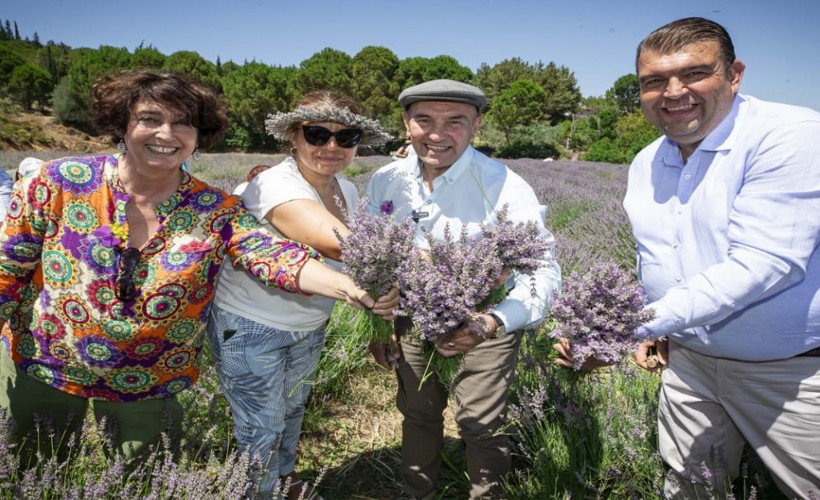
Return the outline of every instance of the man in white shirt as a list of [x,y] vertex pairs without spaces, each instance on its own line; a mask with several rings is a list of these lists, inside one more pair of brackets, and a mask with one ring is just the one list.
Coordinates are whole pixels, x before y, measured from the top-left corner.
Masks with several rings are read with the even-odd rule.
[[[405,109],[404,120],[415,154],[387,165],[374,174],[368,186],[367,196],[371,209],[377,213],[383,203],[392,202],[394,218],[413,218],[417,226],[416,243],[423,248],[428,246],[423,229],[441,241],[446,225],[457,236],[465,226],[470,237],[480,233],[480,224],[496,224],[496,212],[506,205],[511,222],[536,221],[546,239],[552,242],[552,236],[544,225],[545,210],[528,184],[504,165],[487,157],[469,145],[480,126],[487,99],[481,90],[471,85],[449,80],[434,80],[408,88],[399,95],[399,103]],[[544,319],[554,294],[560,287],[560,269],[551,254],[544,256],[542,265],[533,275],[514,275],[515,285],[506,300],[497,305],[491,314],[474,314],[465,327],[440,341],[436,349],[445,356],[464,354],[457,385],[451,391],[456,403],[455,417],[466,445],[467,470],[471,484],[470,498],[498,498],[502,497],[501,478],[511,470],[509,442],[500,430],[508,391],[514,377],[521,329],[538,325]],[[397,406],[404,416],[401,473],[405,483],[404,495],[411,498],[433,498],[440,467],[443,442],[443,414],[449,395],[447,389],[432,377],[420,385],[427,363],[417,335],[413,335],[408,320],[397,320],[396,329],[400,336]],[[380,365],[389,367],[384,345],[370,347]]]
[[647,349],[657,347],[663,367],[658,420],[660,453],[671,470],[665,485],[665,498],[725,498],[738,474],[744,441],[750,444],[771,472],[779,488],[791,498],[820,496],[820,164],[820,114],[810,109],[767,102],[737,93],[746,66],[735,57],[732,40],[721,25],[699,17],[677,20],[651,33],[639,46],[636,61],[642,109],[648,120],[665,134],[638,154],[631,166],[624,204],[638,245],[640,276],[656,318],[638,330],[650,340],[668,336],[668,341],[647,342],[635,359],[648,370]]

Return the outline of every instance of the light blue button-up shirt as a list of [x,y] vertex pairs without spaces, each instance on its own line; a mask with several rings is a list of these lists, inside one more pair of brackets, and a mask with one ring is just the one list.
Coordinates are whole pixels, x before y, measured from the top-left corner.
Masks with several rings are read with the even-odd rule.
[[668,335],[692,350],[711,356],[754,361],[785,359],[820,345],[820,148],[820,114],[810,109],[766,102],[738,94],[730,113],[684,163],[677,145],[663,136],[641,152],[632,162],[624,204],[638,245],[640,275],[656,318],[640,330],[650,337]]
[[[544,224],[546,208],[540,204],[531,187],[519,176],[502,164],[469,147],[455,163],[433,181],[433,188],[430,192],[424,184],[418,159],[415,155],[392,163],[382,168],[373,175],[367,188],[367,199],[371,210],[376,213],[383,202],[392,201],[394,208],[393,216],[399,219],[413,217],[416,221],[416,244],[423,249],[429,246],[421,228],[427,228],[436,239],[442,240],[445,226],[449,224],[451,234],[458,236],[465,225],[469,237],[481,235],[480,224],[496,223],[495,212],[508,204],[508,218],[514,223],[532,220],[537,222],[544,237],[552,244],[555,240]],[[509,332],[525,326],[535,326],[543,320],[555,294],[562,284],[560,268],[551,253],[544,256],[543,265],[532,275],[514,275],[515,285],[506,300],[496,306],[494,311],[504,323]]]

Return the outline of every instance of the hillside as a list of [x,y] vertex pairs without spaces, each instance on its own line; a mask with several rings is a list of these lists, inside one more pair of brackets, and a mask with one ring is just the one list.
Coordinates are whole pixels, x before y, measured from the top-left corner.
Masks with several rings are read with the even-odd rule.
[[0,111],[0,151],[69,151],[79,153],[95,152],[112,147],[105,138],[94,137],[81,131],[55,123],[53,117],[40,114],[21,112],[18,107],[12,111],[6,105]]

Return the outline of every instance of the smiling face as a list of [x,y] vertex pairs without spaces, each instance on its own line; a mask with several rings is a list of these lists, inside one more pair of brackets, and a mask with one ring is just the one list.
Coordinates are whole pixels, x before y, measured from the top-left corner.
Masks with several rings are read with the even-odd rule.
[[705,137],[715,129],[731,110],[734,98],[739,88],[745,66],[737,59],[728,69],[721,58],[720,47],[716,41],[705,41],[688,45],[676,52],[662,54],[652,50],[646,50],[641,53],[637,65],[642,109],[647,119],[668,137],[678,143],[685,159],[691,154]]
[[442,173],[456,162],[466,149],[482,123],[482,118],[475,106],[466,103],[442,101],[420,101],[411,104],[404,114],[404,121],[414,149],[424,165],[432,170],[433,178]]
[[123,139],[126,143],[128,164],[138,168],[177,170],[197,146],[198,130],[179,112],[156,102],[143,100],[136,103],[131,110],[127,129]]
[[308,143],[305,139],[301,126],[318,125],[324,127],[333,132],[349,128],[347,125],[331,122],[305,122],[299,127],[290,130],[289,134],[291,143],[297,150],[296,158],[299,165],[303,170],[303,175],[316,175],[324,177],[332,176],[340,172],[352,163],[358,147],[343,148],[338,145],[335,137],[331,137],[323,146],[315,146]]

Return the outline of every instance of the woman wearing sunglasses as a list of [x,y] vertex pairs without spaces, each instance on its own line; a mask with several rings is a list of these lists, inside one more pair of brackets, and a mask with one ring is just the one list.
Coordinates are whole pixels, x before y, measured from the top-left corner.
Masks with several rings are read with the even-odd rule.
[[[287,498],[298,498],[304,488],[308,499],[313,492],[295,475],[296,453],[306,402],[324,341],[324,331],[335,301],[318,297],[297,297],[261,287],[235,266],[225,265],[221,273],[208,333],[219,376],[232,410],[238,444],[263,460],[264,466],[258,478],[259,495],[270,494],[281,477],[281,485],[290,484]],[[379,145],[389,139],[376,122],[361,115],[357,103],[347,96],[327,91],[314,91],[304,96],[292,112],[272,114],[266,122],[268,134],[291,144],[290,157],[252,179],[242,194],[244,205],[270,229],[285,237],[311,246],[327,257],[327,263],[339,268],[340,248],[335,231],[347,235],[345,211],[354,209],[359,196],[354,185],[338,174],[352,163],[359,145]]]
[[320,263],[314,249],[282,238],[261,227],[236,198],[197,180],[181,168],[184,161],[221,140],[228,124],[225,105],[211,89],[181,75],[140,70],[109,75],[94,83],[91,109],[98,129],[118,144],[119,153],[56,160],[44,164],[37,174],[16,184],[7,220],[0,233],[0,322],[3,326],[0,371],[0,405],[10,413],[22,438],[37,416],[46,417],[59,427],[78,428],[89,406],[97,419],[105,417],[116,425],[115,446],[127,456],[134,456],[156,442],[169,423],[178,428],[183,414],[175,396],[195,383],[199,375],[198,360],[217,275],[223,260],[231,261],[254,282],[300,294],[319,294],[389,313],[396,303],[376,303],[342,274]]

